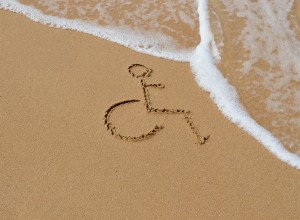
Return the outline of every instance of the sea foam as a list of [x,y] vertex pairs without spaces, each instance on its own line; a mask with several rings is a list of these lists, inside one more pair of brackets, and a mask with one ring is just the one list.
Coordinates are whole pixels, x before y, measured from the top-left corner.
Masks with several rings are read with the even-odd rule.
[[[207,0],[198,0],[198,10],[201,26],[200,30],[201,42],[195,50],[180,50],[170,47],[166,48],[165,45],[169,45],[173,43],[172,39],[160,34],[150,33],[130,34],[130,30],[110,27],[109,28],[98,26],[94,24],[76,19],[68,19],[44,14],[35,8],[21,4],[15,0],[0,0],[0,8],[8,10],[25,15],[34,21],[58,28],[75,30],[81,32],[86,33],[121,44],[139,52],[168,59],[185,62],[190,62],[191,67],[196,79],[199,84],[205,91],[209,92],[211,97],[225,116],[231,121],[247,132],[255,138],[267,148],[271,152],[281,160],[294,167],[300,170],[300,158],[296,155],[291,153],[285,149],[278,139],[274,137],[271,133],[258,124],[255,120],[253,120],[241,104],[235,88],[229,84],[217,67],[215,61],[221,56],[216,45],[210,26],[209,12]],[[191,22],[181,13],[182,19],[186,19],[186,22]],[[145,41],[150,47],[145,46],[141,47],[140,45],[145,45]]]
[[268,131],[261,126],[254,120],[250,116],[240,103],[237,93],[234,87],[230,85],[216,66],[212,52],[216,50],[213,35],[210,28],[208,6],[207,0],[198,0],[198,10],[201,26],[200,30],[201,42],[197,47],[191,61],[191,67],[196,77],[196,80],[205,91],[209,92],[211,97],[225,116],[232,122],[234,123],[251,135],[257,140],[264,145],[267,149],[281,160],[294,167],[300,170],[300,157],[286,150],[277,138],[276,138]]
[[154,56],[168,59],[181,62],[189,62],[193,52],[193,49],[188,48],[181,50],[179,50],[172,46],[176,44],[171,37],[157,33],[145,30],[141,31],[135,30],[133,35],[131,30],[125,27],[108,27],[100,26],[92,22],[83,21],[78,19],[71,19],[44,14],[39,10],[31,6],[24,5],[15,0],[0,0],[0,8],[24,15],[34,21],[56,28],[73,30],[84,33],[90,34],[122,45],[132,49],[138,52]]
[[[288,148],[300,155],[300,64],[299,60],[300,54],[300,33],[297,28],[292,26],[293,20],[293,13],[298,14],[296,7],[297,3],[293,0],[259,0],[255,1],[241,0],[222,0],[226,13],[221,13],[226,24],[227,31],[232,38],[227,37],[226,42],[226,51],[233,51],[240,50],[236,53],[242,56],[231,56],[231,60],[227,60],[226,64],[230,66],[231,73],[224,72],[225,76],[231,81],[236,81],[235,85],[238,91],[241,96],[241,100],[246,100],[245,96],[252,101],[244,102],[245,106],[255,119],[262,123],[266,127]],[[260,112],[250,105],[253,102],[260,103]],[[299,23],[296,19],[295,24]]]

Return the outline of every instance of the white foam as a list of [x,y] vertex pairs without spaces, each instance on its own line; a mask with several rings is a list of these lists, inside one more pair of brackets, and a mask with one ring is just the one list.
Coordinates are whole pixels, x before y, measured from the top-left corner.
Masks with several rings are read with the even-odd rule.
[[[259,0],[255,1],[243,0],[221,0],[231,19],[227,23],[231,28],[235,26],[236,19],[243,21],[243,25],[237,27],[234,31],[238,36],[234,40],[227,38],[227,44],[231,46],[232,51],[239,48],[245,52],[243,57],[237,58],[229,64],[237,63],[235,73],[228,77],[244,79],[247,78],[247,86],[238,89],[240,93],[247,94],[250,99],[255,99],[262,102],[264,110],[259,113],[252,110],[256,118],[264,118],[265,121],[269,121],[268,127],[280,140],[284,146],[292,148],[295,151],[300,149],[300,125],[299,121],[300,109],[300,64],[299,60],[300,54],[300,41],[297,37],[296,30],[291,25],[290,21],[292,17],[291,10],[296,2],[293,0]],[[264,92],[263,99],[255,97],[254,93],[260,93]]]
[[24,5],[14,0],[0,0],[0,8],[22,14],[34,21],[53,27],[64,29],[68,29],[93,35],[122,45],[130,48],[138,52],[154,56],[182,62],[189,62],[193,52],[193,49],[180,49],[168,47],[167,49],[165,45],[174,45],[175,43],[172,38],[162,34],[144,31],[140,32],[136,31],[132,35],[132,30],[124,28],[104,27],[91,23],[82,21],[77,19],[68,19],[44,14],[37,9],[36,8]]
[[[198,0],[198,11],[201,24],[200,32],[201,42],[197,47],[195,51],[177,51],[173,48],[164,48],[165,43],[170,43],[171,39],[151,33],[145,38],[143,34],[132,36],[128,30],[117,28],[107,28],[101,27],[88,23],[76,20],[65,19],[43,14],[35,8],[23,5],[13,0],[0,0],[0,8],[23,14],[35,21],[58,28],[75,30],[81,32],[86,33],[112,41],[128,47],[136,51],[154,56],[161,57],[178,61],[191,61],[191,67],[200,86],[209,93],[214,101],[225,116],[232,122],[236,124],[255,138],[267,148],[271,152],[281,160],[300,170],[300,158],[294,154],[287,151],[278,140],[268,131],[255,122],[246,111],[240,103],[235,88],[230,85],[217,68],[215,64],[214,58],[218,58],[219,54],[212,33],[210,29],[208,7],[207,0]],[[144,45],[146,41],[153,46],[141,48],[139,45]]]
[[198,0],[198,9],[200,24],[200,30],[201,42],[198,46],[191,60],[191,67],[196,77],[197,81],[203,89],[210,93],[211,97],[225,116],[232,122],[236,124],[251,135],[262,144],[279,159],[300,170],[300,157],[291,153],[285,149],[277,138],[276,138],[268,131],[261,126],[254,120],[250,116],[240,103],[235,88],[230,85],[216,66],[211,52],[214,50],[213,36],[210,29],[208,9],[208,5],[207,0]]

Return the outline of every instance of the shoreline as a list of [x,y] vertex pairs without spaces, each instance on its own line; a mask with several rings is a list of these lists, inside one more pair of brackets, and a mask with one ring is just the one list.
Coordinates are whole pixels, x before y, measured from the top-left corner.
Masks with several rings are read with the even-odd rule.
[[[273,135],[280,142],[272,146],[284,146],[284,149],[292,153],[298,157],[294,162],[299,161],[299,145],[297,141],[299,140],[299,126],[291,122],[297,119],[297,112],[294,108],[297,102],[296,96],[293,92],[293,86],[297,89],[297,79],[294,85],[292,81],[290,83],[280,84],[286,80],[283,70],[278,67],[273,65],[257,53],[257,57],[247,57],[252,53],[254,54],[259,52],[264,53],[259,49],[253,51],[246,46],[242,40],[235,40],[240,39],[246,28],[247,19],[234,13],[228,13],[225,6],[221,0],[210,3],[210,7],[219,12],[219,19],[221,22],[222,29],[227,30],[221,33],[217,32],[216,28],[213,28],[214,36],[218,39],[223,39],[224,45],[221,50],[222,60],[217,65],[223,75],[231,85],[235,87],[240,98],[240,102],[255,121]],[[284,88],[290,91],[290,99],[284,100],[279,94],[286,95]],[[262,36],[256,34],[247,36],[250,38],[257,38],[263,42]],[[254,58],[255,62],[248,70],[244,68],[247,63],[251,63]],[[277,90],[270,86],[264,86],[264,84],[268,84],[273,83],[278,86]],[[274,59],[278,59],[278,57],[274,57],[270,54],[266,52],[265,56]],[[255,46],[264,48],[265,43],[261,43]],[[295,77],[288,71],[286,77]],[[275,106],[284,106],[280,110]],[[264,77],[268,75],[271,79]],[[273,97],[277,95],[278,99]]]
[[[88,35],[71,31],[51,28],[31,21],[23,16],[0,10],[0,24],[6,31],[1,31],[1,70],[0,74],[1,112],[0,123],[2,162],[0,191],[1,196],[0,209],[1,216],[18,219],[43,218],[79,218],[83,216],[87,218],[103,217],[110,218],[213,218],[296,218],[300,213],[300,198],[299,194],[300,176],[299,172],[280,161],[250,136],[226,119],[217,108],[208,95],[199,88],[187,63],[180,63],[140,54],[117,44]],[[154,70],[149,83],[163,83],[166,87],[162,90],[153,89],[151,95],[152,102],[158,107],[179,108],[188,108],[199,131],[211,134],[210,140],[203,146],[195,145],[192,136],[182,120],[160,115],[149,116],[146,112],[140,111],[142,104],[124,110],[129,118],[124,118],[122,113],[117,113],[114,119],[122,128],[124,132],[138,132],[149,128],[158,121],[165,125],[164,131],[147,141],[131,143],[118,140],[108,134],[102,120],[106,109],[115,102],[132,98],[143,99],[139,84],[128,74],[127,67],[134,63],[142,63]],[[134,123],[129,127],[128,122]]]
[[[112,41],[132,49],[143,54],[154,55],[155,57],[164,58],[181,62],[190,62],[196,80],[201,88],[209,92],[211,97],[224,115],[232,122],[242,129],[246,131],[262,144],[279,159],[293,167],[300,170],[300,159],[297,153],[297,146],[288,145],[279,138],[281,133],[287,133],[289,126],[281,127],[280,131],[272,129],[272,123],[281,115],[272,112],[271,123],[269,117],[265,117],[264,113],[267,109],[265,103],[265,99],[257,99],[248,95],[248,91],[244,91],[245,84],[248,80],[239,81],[240,77],[229,78],[228,72],[234,72],[236,76],[239,76],[240,70],[226,67],[232,65],[231,60],[237,60],[236,56],[232,54],[231,46],[233,48],[232,42],[226,42],[226,52],[224,57],[230,57],[220,62],[217,68],[215,62],[211,56],[211,53],[216,59],[220,55],[213,38],[219,38],[218,33],[211,33],[209,21],[209,8],[214,8],[221,12],[220,16],[224,16],[223,6],[221,2],[215,2],[210,5],[205,1],[200,1],[198,10],[204,27],[199,34],[204,39],[194,52],[187,50],[180,52],[164,51],[163,55],[158,45],[146,50],[138,47],[132,46],[132,42],[141,42],[136,39],[128,41],[128,37],[120,32],[113,29],[102,27],[98,28],[83,21],[73,20],[66,19],[44,14],[37,10],[16,2],[10,2],[5,0],[2,4],[2,7],[7,10],[22,14],[34,21],[40,23],[57,28],[81,32]],[[223,89],[221,92],[214,88],[214,84],[210,82],[213,77],[218,83],[218,87]],[[225,41],[228,36],[235,36],[234,39],[238,38],[237,34],[225,31]],[[209,66],[201,64],[199,60],[201,56],[208,58],[206,62]],[[233,25],[239,24],[239,28],[243,23],[243,19],[235,18],[235,20],[240,20]],[[258,103],[265,107],[256,108],[252,103]],[[247,50],[242,50],[238,53],[243,55],[247,54]],[[261,92],[263,98],[268,92],[263,89]],[[230,23],[226,30],[232,30]],[[120,41],[119,35],[126,38]],[[259,63],[257,66],[264,68],[264,62],[261,67]],[[253,76],[259,80],[260,76]],[[247,110],[243,110],[245,105]],[[206,54],[208,49],[210,53]],[[227,20],[227,18],[220,20]]]

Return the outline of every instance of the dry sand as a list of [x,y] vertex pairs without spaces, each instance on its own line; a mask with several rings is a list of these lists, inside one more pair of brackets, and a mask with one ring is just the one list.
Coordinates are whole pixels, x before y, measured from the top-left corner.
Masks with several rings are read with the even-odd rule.
[[[23,16],[0,10],[0,156],[0,219],[216,219],[298,219],[300,214],[300,173],[277,159],[255,140],[236,126],[229,122],[220,112],[207,94],[196,84],[188,63],[180,63],[157,58],[137,53],[127,48],[95,37],[73,31],[54,29],[31,21]],[[103,122],[104,113],[109,106],[119,101],[131,99],[142,99],[143,95],[139,82],[128,73],[127,67],[134,63],[141,63],[155,70],[147,82],[165,84],[165,89],[150,88],[152,104],[158,107],[189,109],[195,124],[202,134],[210,134],[212,138],[204,145],[195,144],[194,137],[185,122],[177,115],[161,115],[147,113],[142,103],[125,106],[114,112],[112,118],[123,133],[134,134],[150,130],[155,124],[162,124],[166,127],[152,138],[139,142],[131,142],[119,140],[108,133]]]

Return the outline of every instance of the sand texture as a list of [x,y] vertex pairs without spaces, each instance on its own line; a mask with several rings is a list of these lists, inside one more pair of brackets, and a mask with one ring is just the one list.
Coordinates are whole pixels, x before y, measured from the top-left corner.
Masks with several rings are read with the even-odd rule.
[[[66,30],[55,29],[31,21],[23,16],[0,10],[0,212],[1,219],[222,219],[297,219],[300,215],[300,173],[279,160],[251,137],[226,119],[220,112],[207,94],[196,84],[188,63],[180,63],[157,58],[137,53],[127,48],[89,35]],[[150,77],[144,77],[151,103],[147,111],[141,78],[136,78],[127,70],[131,64],[142,64],[153,70]],[[105,123],[105,115],[110,107],[127,100],[140,100],[120,105],[111,112],[109,121],[122,136],[139,137],[156,128],[154,134],[138,140],[130,140],[116,137]],[[197,141],[197,137],[211,135],[203,146]],[[184,110],[184,113],[169,113],[165,110]],[[157,112],[151,111],[151,107],[162,110]],[[185,114],[191,119],[192,123],[186,120]],[[197,130],[197,136],[191,126]]]

